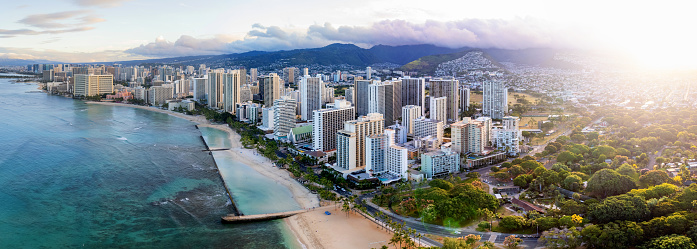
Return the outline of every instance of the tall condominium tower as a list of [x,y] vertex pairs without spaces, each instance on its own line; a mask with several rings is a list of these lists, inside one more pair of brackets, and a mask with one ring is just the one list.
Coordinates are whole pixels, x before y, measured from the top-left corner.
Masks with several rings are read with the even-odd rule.
[[395,120],[401,116],[401,96],[401,89],[398,85],[402,82],[393,82],[398,84],[396,85],[391,82],[377,82],[369,85],[368,113],[380,113],[384,115],[385,123],[386,126],[393,125]]
[[483,109],[482,111],[485,116],[488,116],[494,119],[502,119],[508,111],[508,89],[504,86],[503,82],[495,80],[492,80],[483,82]]
[[323,100],[322,96],[324,91],[324,83],[320,77],[312,77],[308,75],[304,75],[300,80],[300,84],[299,88],[300,92],[301,114],[301,120],[312,120],[313,111],[321,109]]
[[[365,116],[360,116],[357,120],[353,120],[344,122],[343,130],[342,130],[337,133],[337,138],[339,142],[337,151],[338,155],[346,155],[343,159],[337,156],[338,164],[341,167],[345,169],[352,169],[352,167],[361,167],[366,165],[365,159],[366,137],[375,134],[382,134],[384,130],[384,122],[383,115],[379,113],[371,113]],[[353,154],[347,153],[349,151],[355,152]]]
[[251,83],[257,82],[258,75],[258,71],[257,68],[250,68],[250,79]]
[[354,87],[350,87],[347,89],[345,89],[345,91],[344,95],[346,100],[350,102],[355,106],[355,101],[356,103],[355,96],[355,91]]
[[[238,70],[233,70],[229,73],[223,74],[224,95],[223,102],[223,108],[224,110],[233,114],[236,114],[236,105],[241,102],[241,87],[244,81],[243,81],[241,72]],[[246,73],[245,76],[246,79]]]
[[422,110],[421,106],[415,105],[407,105],[402,108],[402,120],[401,124],[405,126],[408,134],[413,134],[414,132],[414,120],[422,116]]
[[281,96],[282,87],[280,79],[275,73],[271,73],[266,76],[262,76],[259,80],[259,89],[261,97],[264,102],[264,104],[268,107],[272,106],[274,100],[280,98]]
[[268,112],[273,114],[273,126],[274,132],[277,137],[283,137],[287,136],[291,129],[295,128],[296,106],[296,100],[293,99],[287,96],[282,96],[282,97],[274,101],[273,110],[272,112]]
[[336,137],[337,131],[341,129],[345,121],[353,120],[355,116],[355,110],[348,101],[342,100],[336,100],[334,104],[334,108],[322,109],[313,111],[313,146],[314,150],[325,151],[336,149]]
[[[401,90],[402,106],[413,105],[420,106],[422,111],[424,111],[425,99],[425,84],[423,78],[414,78],[406,77],[401,79],[401,84],[402,92]],[[426,113],[420,113],[421,116]]]
[[436,98],[430,98],[430,118],[434,120],[437,120],[446,122],[447,120],[447,97],[440,97]]
[[452,79],[432,79],[430,82],[430,94],[431,98],[443,97],[447,97],[448,101],[447,106],[447,119],[454,122],[458,120],[459,114],[458,107],[459,109],[459,96],[458,87],[459,83],[458,80]]
[[357,114],[361,116],[366,115],[369,113],[370,88],[371,82],[370,80],[356,80],[354,84],[356,102],[353,104],[356,106]]
[[470,91],[469,87],[462,85],[459,88],[459,94],[460,98],[459,103],[459,108],[460,112],[462,112],[467,111],[469,107],[470,97]]

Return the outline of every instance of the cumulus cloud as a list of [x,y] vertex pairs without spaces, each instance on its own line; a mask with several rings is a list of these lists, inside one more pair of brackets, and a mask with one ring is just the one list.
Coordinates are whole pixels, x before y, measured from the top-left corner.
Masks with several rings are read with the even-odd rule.
[[30,35],[53,34],[58,34],[76,32],[86,31],[94,29],[94,27],[80,27],[78,28],[67,29],[57,30],[49,30],[39,31],[27,29],[20,29],[14,30],[0,29],[0,38],[11,38],[20,35]]
[[114,7],[119,6],[124,2],[131,1],[129,0],[74,0],[73,2],[77,4],[78,5],[86,7]]
[[105,20],[96,16],[91,14],[92,12],[88,10],[77,10],[75,11],[68,11],[51,13],[30,15],[16,22],[23,24],[39,29],[0,29],[0,38],[11,38],[16,36],[25,35],[58,34],[87,31],[95,28],[88,25],[105,21]]
[[321,25],[312,25],[303,31],[289,31],[276,26],[252,25],[252,29],[243,38],[237,39],[222,36],[213,38],[199,39],[185,34],[173,43],[160,38],[153,43],[146,44],[127,50],[126,53],[151,56],[171,56],[234,53],[256,50],[271,51],[304,48],[320,47],[333,43],[350,43],[365,47],[376,45],[404,45],[427,44],[452,48],[468,47],[485,48],[517,49],[550,47],[559,48],[572,47],[573,42],[579,38],[560,28],[556,28],[541,20],[529,18],[519,18],[511,20],[493,19],[467,19],[447,22],[429,21],[422,23],[414,23],[402,20],[384,20],[368,26],[340,26],[336,27],[329,23]]

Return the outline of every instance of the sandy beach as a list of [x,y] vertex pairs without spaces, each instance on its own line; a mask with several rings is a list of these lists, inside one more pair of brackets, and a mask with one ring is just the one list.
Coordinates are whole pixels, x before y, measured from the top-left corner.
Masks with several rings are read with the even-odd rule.
[[[392,236],[391,232],[386,231],[380,228],[374,223],[360,215],[351,212],[347,218],[346,212],[342,212],[340,207],[336,207],[333,205],[324,207],[305,213],[284,219],[303,246],[308,249],[326,249],[333,248],[343,249],[366,248],[379,248],[383,245],[388,245],[389,241]],[[332,215],[326,215],[324,211],[329,211]]]
[[[307,249],[334,248],[379,248],[383,245],[388,245],[392,233],[379,228],[376,224],[360,215],[352,213],[348,216],[334,205],[320,207],[320,203],[317,195],[312,193],[293,178],[288,171],[275,167],[270,160],[257,153],[255,149],[245,149],[240,142],[240,135],[233,131],[227,124],[212,124],[202,116],[192,116],[152,107],[148,107],[128,104],[108,102],[87,102],[96,104],[131,107],[158,112],[185,119],[197,123],[199,127],[210,127],[227,132],[231,147],[226,153],[230,153],[233,158],[247,165],[263,175],[288,187],[296,201],[305,209],[314,209],[308,212],[284,219],[285,222],[303,247]],[[332,214],[327,216],[324,211],[328,211]]]

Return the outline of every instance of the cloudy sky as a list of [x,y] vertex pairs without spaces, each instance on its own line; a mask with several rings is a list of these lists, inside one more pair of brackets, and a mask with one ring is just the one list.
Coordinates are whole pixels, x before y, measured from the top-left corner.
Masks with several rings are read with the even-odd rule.
[[312,0],[260,0],[256,1],[216,0],[179,1],[175,0],[51,0],[15,1],[3,0],[3,13],[0,17],[0,58],[44,59],[71,62],[107,61],[192,55],[232,53],[259,50],[268,51],[318,47],[338,42],[355,44],[364,47],[380,44],[390,45],[429,44],[454,48],[466,46],[471,47],[517,49],[547,47],[617,51],[635,55],[637,59],[646,61],[671,60],[674,66],[691,64],[697,53],[697,37],[692,30],[691,24],[697,23],[697,15],[692,14],[689,1],[542,1],[501,0],[497,1],[385,0],[354,0],[350,1]]

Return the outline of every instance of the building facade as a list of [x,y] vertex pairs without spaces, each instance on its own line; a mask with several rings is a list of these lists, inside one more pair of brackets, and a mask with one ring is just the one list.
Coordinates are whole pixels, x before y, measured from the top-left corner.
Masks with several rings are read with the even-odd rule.
[[430,94],[431,98],[447,97],[447,119],[449,120],[443,122],[456,122],[459,118],[459,93],[458,88],[459,84],[458,80],[452,79],[431,79],[430,82]]
[[74,96],[84,96],[82,97],[90,96],[106,94],[110,94],[114,92],[113,79],[113,75],[101,75],[83,74],[79,74],[74,76],[75,77],[74,84]]
[[447,175],[447,174],[459,172],[460,166],[460,158],[459,154],[453,151],[447,150],[440,150],[438,151],[433,151],[426,153],[422,154],[421,159],[422,157],[421,171],[429,179],[435,176]]
[[336,100],[334,104],[334,108],[317,110],[313,111],[313,149],[319,151],[327,151],[336,149],[336,132],[341,129],[345,121],[353,120],[355,116],[355,110],[348,101],[342,100]]
[[313,111],[318,110],[322,108],[322,103],[323,99],[322,97],[325,86],[324,82],[322,81],[321,77],[312,77],[308,75],[304,75],[300,80],[300,84],[299,88],[300,92],[301,114],[301,120],[312,120],[313,116]]
[[295,127],[296,115],[296,100],[290,98],[286,96],[284,96],[275,100],[273,108],[274,122],[273,126],[274,132],[276,137],[287,137],[291,129]]
[[491,117],[493,119],[502,119],[508,111],[508,89],[504,86],[503,82],[495,80],[489,80],[482,83],[483,91],[483,110],[482,108],[483,115]]
[[443,121],[444,123],[447,122],[447,97],[436,97],[438,98],[433,97],[435,98],[430,98],[430,106],[429,110],[430,114],[430,119],[435,120]]

